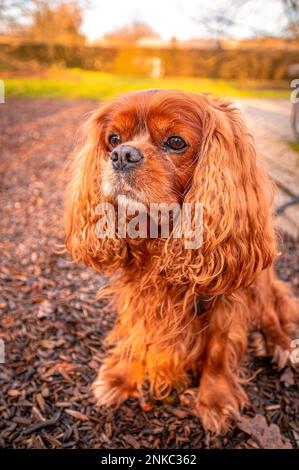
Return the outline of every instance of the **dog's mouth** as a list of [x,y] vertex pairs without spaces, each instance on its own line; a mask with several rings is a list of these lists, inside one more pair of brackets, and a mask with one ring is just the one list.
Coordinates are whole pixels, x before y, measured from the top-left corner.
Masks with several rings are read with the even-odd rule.
[[126,180],[120,181],[116,188],[115,197],[114,195],[114,200],[117,204],[119,208],[126,208],[132,211],[137,210],[142,212],[146,211],[147,206],[146,201],[146,195],[142,191],[135,187],[130,185],[130,183]]
[[133,195],[136,191],[135,187],[135,183],[132,179],[131,175],[126,173],[122,173],[124,174],[119,174],[114,176],[116,191],[125,193],[129,195]]
[[122,196],[122,200],[126,200],[127,203],[131,202],[134,203],[140,203],[145,204],[147,199],[146,196],[142,190],[140,190],[136,184],[129,175],[124,174],[120,175],[114,176],[114,181],[110,186],[111,190],[110,191],[110,195],[116,203],[120,196]]

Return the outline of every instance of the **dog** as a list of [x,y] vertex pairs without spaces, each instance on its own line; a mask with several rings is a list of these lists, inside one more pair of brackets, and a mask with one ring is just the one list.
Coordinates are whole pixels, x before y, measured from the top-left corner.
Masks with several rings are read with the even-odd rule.
[[[273,265],[277,252],[276,235],[273,226],[271,209],[273,190],[272,184],[257,160],[255,146],[238,109],[230,102],[184,91],[156,89],[128,93],[104,105],[94,112],[86,124],[84,136],[76,153],[66,203],[66,245],[74,260],[110,276],[103,295],[110,296],[117,313],[116,324],[106,340],[109,352],[92,387],[99,405],[119,405],[129,397],[138,397],[142,401],[143,389],[154,399],[163,399],[175,388],[180,394],[187,390],[194,376],[199,376],[199,386],[190,390],[192,408],[201,420],[205,429],[217,434],[225,433],[238,418],[248,399],[242,384],[242,359],[248,347],[248,336],[254,332],[262,341],[263,354],[273,357],[280,369],[287,364],[299,317],[297,303],[286,285],[276,278]],[[178,205],[203,204],[202,245],[195,248],[186,247],[184,237],[162,236],[151,238],[147,230],[144,237],[119,236],[119,229],[114,230],[114,236],[99,236],[96,229],[99,218],[98,206],[101,202],[115,208],[117,214],[125,206],[133,205],[133,212],[141,206],[147,214],[152,204]]]

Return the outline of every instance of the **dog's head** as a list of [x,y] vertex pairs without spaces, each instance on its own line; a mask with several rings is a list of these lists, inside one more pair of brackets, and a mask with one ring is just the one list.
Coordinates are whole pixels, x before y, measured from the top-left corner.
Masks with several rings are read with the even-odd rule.
[[108,106],[104,112],[100,113],[99,119],[102,123],[99,138],[99,149],[102,160],[101,179],[101,189],[104,197],[114,202],[119,195],[125,196],[129,200],[140,202],[148,206],[151,202],[160,203],[183,202],[185,195],[192,182],[192,174],[197,163],[203,128],[198,115],[199,109],[193,95],[180,92],[165,90],[150,90],[140,92],[130,93]]
[[256,274],[271,263],[275,252],[275,244],[269,209],[269,187],[267,179],[257,166],[254,146],[239,112],[231,103],[213,100],[206,96],[175,90],[149,90],[129,93],[105,105],[93,114],[87,125],[85,140],[75,159],[74,172],[69,193],[67,213],[67,245],[75,258],[93,266],[97,269],[112,271],[133,261],[134,242],[128,251],[128,241],[119,238],[100,240],[95,236],[96,207],[102,200],[115,204],[119,196],[127,202],[143,203],[147,208],[152,203],[172,203],[199,202],[203,204],[204,226],[204,242],[202,248],[195,250],[185,250],[179,242],[167,243],[167,250],[160,254],[159,268],[170,280],[180,283],[193,282],[207,292],[221,292],[234,289],[252,282]]

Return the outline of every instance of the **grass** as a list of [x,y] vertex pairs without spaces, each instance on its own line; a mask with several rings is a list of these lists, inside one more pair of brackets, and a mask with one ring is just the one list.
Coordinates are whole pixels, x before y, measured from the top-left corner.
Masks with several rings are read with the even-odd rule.
[[290,141],[289,144],[290,147],[295,151],[299,153],[299,142]]
[[129,91],[151,88],[174,88],[201,93],[209,93],[223,97],[246,98],[288,98],[290,93],[285,84],[280,83],[278,88],[269,82],[248,82],[188,77],[147,78],[119,75],[93,71],[88,71],[77,69],[51,69],[45,73],[28,76],[16,77],[10,76],[4,79],[6,96],[21,96],[75,98],[102,99],[110,98]]

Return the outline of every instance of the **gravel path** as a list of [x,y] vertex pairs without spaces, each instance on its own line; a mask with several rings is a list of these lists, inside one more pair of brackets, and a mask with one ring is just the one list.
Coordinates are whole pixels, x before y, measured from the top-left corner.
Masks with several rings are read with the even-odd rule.
[[[130,400],[117,411],[96,408],[89,388],[104,355],[102,340],[114,322],[113,312],[105,312],[103,304],[95,301],[95,294],[103,280],[90,270],[70,263],[67,255],[58,253],[64,239],[62,223],[63,195],[67,178],[64,169],[66,158],[72,147],[75,133],[86,114],[96,106],[96,102],[37,99],[15,99],[0,107],[0,141],[1,155],[0,206],[1,210],[0,321],[0,337],[5,343],[6,362],[0,366],[0,447],[33,448],[91,447],[120,448],[137,447],[156,448],[171,447],[175,448],[228,447],[237,448],[299,446],[299,409],[298,376],[289,368],[279,372],[273,369],[268,361],[254,360],[249,354],[248,366],[257,376],[246,387],[252,402],[245,412],[248,419],[222,438],[213,438],[204,432],[198,419],[191,415],[189,410],[179,404],[175,394],[148,413],[142,412],[135,400]],[[296,255],[297,244],[289,237],[285,237],[285,251],[277,266],[280,276],[291,283],[298,294],[298,259]],[[264,416],[267,421],[261,423],[272,438],[266,442],[247,427],[246,423]],[[269,431],[267,423],[278,425]]]
[[293,136],[290,125],[291,104],[290,100],[281,100],[252,99],[248,100],[239,100],[238,104],[241,110],[246,114],[249,123],[258,133],[259,137],[263,136],[266,138],[270,138],[272,141],[283,140],[287,142],[293,140]]
[[[280,206],[299,194],[299,153],[295,151],[288,144],[294,140],[290,124],[291,104],[290,100],[262,100],[241,100],[236,102],[246,117],[250,130],[254,136],[259,154],[263,159],[267,169],[271,176],[278,186],[276,193],[276,206]],[[278,217],[277,222],[278,226],[282,228],[295,237],[299,237],[299,204],[287,208],[283,216]]]

